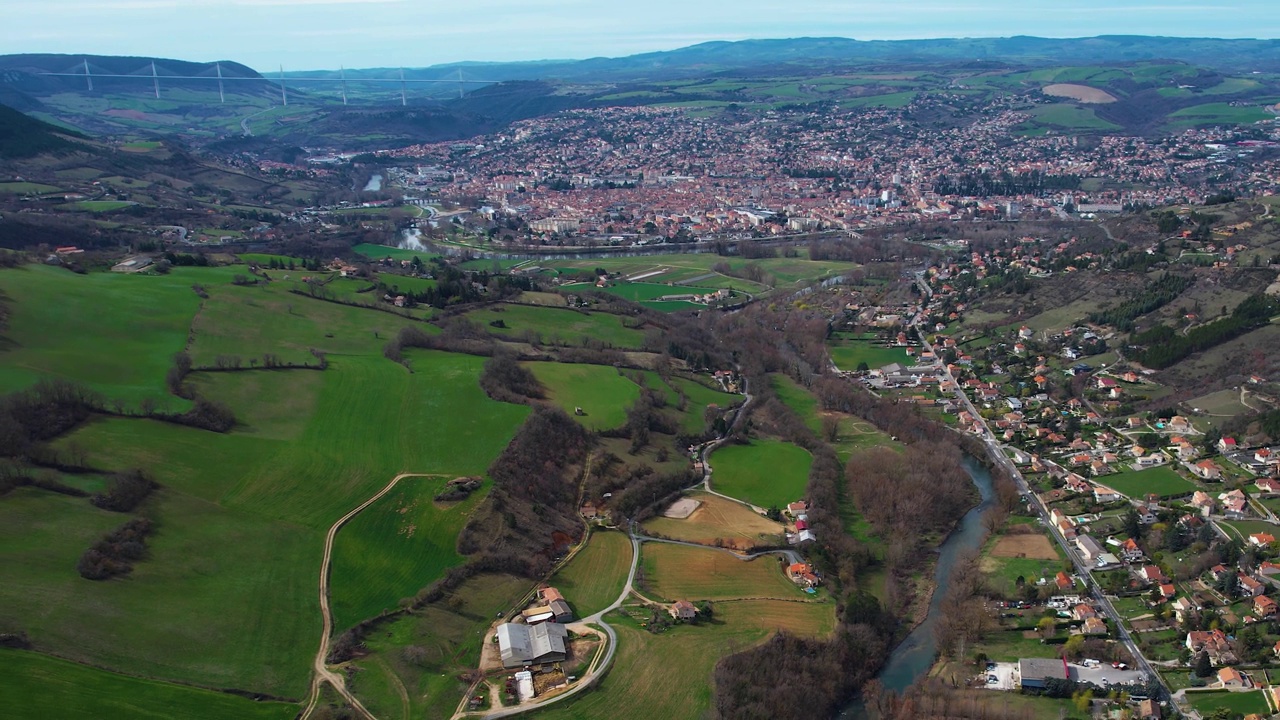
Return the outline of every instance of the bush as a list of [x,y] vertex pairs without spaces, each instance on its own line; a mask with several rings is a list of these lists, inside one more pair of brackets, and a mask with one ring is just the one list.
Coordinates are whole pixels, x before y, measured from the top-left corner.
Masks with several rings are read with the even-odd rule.
[[134,563],[146,556],[145,538],[155,529],[152,522],[145,518],[134,518],[110,533],[83,554],[77,565],[77,569],[82,577],[92,580],[103,580],[130,572]]
[[116,512],[131,512],[141,504],[157,485],[143,474],[141,470],[134,470],[124,473],[114,474],[111,478],[106,492],[95,494],[90,501],[96,507]]

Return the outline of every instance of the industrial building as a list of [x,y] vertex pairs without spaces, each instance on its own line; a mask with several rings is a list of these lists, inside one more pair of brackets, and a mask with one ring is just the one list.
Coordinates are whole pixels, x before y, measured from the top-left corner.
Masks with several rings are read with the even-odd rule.
[[510,623],[499,625],[497,632],[499,648],[504,667],[509,668],[527,665],[562,661],[567,657],[566,648],[567,630],[564,625],[550,622],[543,622],[537,625],[515,624]]

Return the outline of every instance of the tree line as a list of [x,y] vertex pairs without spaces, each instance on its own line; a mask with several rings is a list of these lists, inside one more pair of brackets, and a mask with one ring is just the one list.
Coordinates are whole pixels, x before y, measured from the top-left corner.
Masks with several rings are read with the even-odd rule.
[[1135,360],[1146,366],[1157,369],[1167,368],[1192,354],[1229,341],[1267,324],[1280,308],[1280,303],[1262,292],[1246,298],[1228,316],[1191,328],[1184,335],[1168,325],[1158,325],[1144,332],[1131,336],[1129,342],[1134,349],[1133,356]]
[[1116,307],[1091,313],[1088,318],[1091,323],[1110,325],[1123,332],[1131,332],[1134,328],[1134,321],[1139,317],[1162,307],[1175,299],[1195,282],[1193,277],[1165,273],[1162,277],[1149,283]]

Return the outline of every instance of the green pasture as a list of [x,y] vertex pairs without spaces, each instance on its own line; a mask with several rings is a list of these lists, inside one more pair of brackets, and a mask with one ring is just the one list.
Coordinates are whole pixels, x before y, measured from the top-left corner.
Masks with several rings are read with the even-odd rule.
[[[533,588],[530,580],[503,575],[484,574],[469,579],[443,599],[382,626],[365,641],[371,653],[353,663],[360,671],[347,685],[378,718],[402,720],[450,717],[469,685],[458,679],[464,671],[476,669],[488,628],[498,614],[511,612],[519,599]],[[419,649],[421,660],[413,663],[406,659],[407,648]]]
[[1033,116],[1032,125],[1049,126],[1073,130],[1102,130],[1119,129],[1120,126],[1097,117],[1093,109],[1083,107],[1070,103],[1055,103],[1055,104],[1039,106],[1032,112]]
[[1215,691],[1188,691],[1185,696],[1189,705],[1200,713],[1202,717],[1209,717],[1220,708],[1226,708],[1232,716],[1236,716],[1255,713],[1266,717],[1270,712],[1269,706],[1261,691],[1239,692]]
[[[199,367],[214,366],[218,356],[238,356],[247,367],[251,358],[260,359],[264,353],[273,353],[286,362],[301,364],[317,362],[310,352],[312,348],[337,356],[356,354],[380,355],[383,347],[411,320],[390,313],[346,306],[288,292],[287,284],[279,282],[264,286],[236,286],[225,284],[205,287],[210,297],[191,325],[194,336],[190,351],[194,364]],[[334,287],[352,291],[368,283],[352,281]],[[411,323],[425,332],[436,332],[435,328],[421,323]],[[367,294],[359,296],[361,301],[373,300]]]
[[0,365],[0,392],[10,392],[25,387],[43,377],[73,379],[133,408],[146,397],[156,401],[158,407],[180,411],[190,404],[167,393],[163,380],[175,353],[183,350],[191,323],[201,304],[191,285],[229,282],[230,268],[178,268],[167,275],[132,275],[109,273],[76,274],[42,264],[0,270],[0,285],[10,299],[11,318],[6,336],[13,341]]
[[126,201],[104,200],[86,200],[82,201],[74,202],[68,206],[92,212],[108,212],[123,209],[136,204],[135,202]]
[[60,188],[50,185],[30,182],[0,182],[0,194],[40,194],[56,192],[60,191]]
[[289,720],[298,714],[299,705],[280,702],[262,702],[231,694],[122,675],[28,651],[0,649],[0,659],[6,670],[0,674],[0,697],[4,697],[5,715],[14,718],[59,718],[79,717],[103,720],[165,720],[179,717],[194,720],[232,718],[247,720]]
[[712,486],[718,492],[743,500],[759,507],[784,507],[789,503],[803,498],[807,486],[812,457],[807,451],[793,444],[774,440],[754,440],[750,445],[724,445],[709,458],[714,471]]
[[380,260],[389,257],[395,260],[411,260],[415,257],[420,258],[423,263],[440,255],[433,253],[367,243],[362,243],[352,247],[352,251],[357,254],[362,255],[373,260]]
[[670,382],[672,387],[679,390],[689,400],[681,422],[682,429],[688,434],[699,435],[706,429],[705,414],[708,407],[714,405],[722,409],[740,403],[741,396],[733,395],[686,378],[673,377]]
[[549,584],[559,590],[571,605],[577,617],[585,617],[602,610],[617,600],[621,593],[630,570],[632,548],[628,537],[620,532],[598,530],[592,533],[586,547],[579,551],[570,562],[552,577]]
[[524,363],[549,391],[549,399],[573,416],[578,407],[586,414],[574,418],[590,430],[607,430],[625,425],[627,409],[640,397],[640,387],[612,366],[539,362]]
[[[542,341],[583,346],[594,340],[616,348],[638,349],[643,345],[644,337],[643,333],[626,325],[628,320],[618,315],[549,307],[497,304],[468,312],[464,317],[483,326],[488,332],[520,339],[535,337]],[[500,319],[506,327],[497,327],[490,324]]]
[[1142,499],[1150,492],[1162,497],[1172,497],[1190,494],[1200,488],[1197,484],[1182,477],[1169,464],[1139,471],[1129,470],[1120,473],[1107,475],[1096,478],[1099,484],[1112,488],[1134,499]]
[[[148,556],[126,580],[94,584],[77,578],[73,560],[106,529],[85,525],[82,509],[50,518],[48,513],[17,512],[7,524],[16,533],[28,533],[32,523],[84,527],[87,537],[61,532],[5,566],[51,568],[14,573],[25,581],[0,585],[0,620],[23,624],[47,646],[76,658],[162,677],[297,697],[304,693],[319,620],[315,584],[326,527],[381,488],[397,473],[408,471],[454,476],[482,474],[513,434],[529,409],[490,401],[476,383],[483,358],[426,351],[409,352],[415,373],[376,355],[336,357],[328,370],[263,371],[198,378],[226,389],[222,398],[247,424],[226,436],[152,421],[114,419],[91,423],[60,443],[85,448],[93,464],[109,469],[146,467],[163,487],[150,507],[161,524]],[[336,608],[353,614],[388,607],[425,585],[457,559],[441,528],[423,529],[410,540],[396,535],[377,511],[338,534],[331,587]],[[400,492],[420,491],[419,501],[429,503],[435,490],[412,482]],[[54,565],[40,555],[56,550],[68,559]],[[131,643],[118,642],[125,629]]]
[[903,348],[882,346],[866,340],[855,339],[848,333],[836,333],[828,342],[828,351],[837,367],[844,371],[855,371],[861,363],[866,363],[868,368],[875,369],[894,363],[898,363],[907,366],[914,364],[914,360],[908,356]]
[[394,609],[401,598],[408,597],[442,576],[445,570],[462,562],[463,558],[456,551],[457,537],[472,511],[488,493],[487,484],[462,502],[441,504],[432,499],[451,478],[441,477],[403,478],[389,493],[348,522],[336,536],[331,568],[331,603],[336,631],[340,631],[383,611]]

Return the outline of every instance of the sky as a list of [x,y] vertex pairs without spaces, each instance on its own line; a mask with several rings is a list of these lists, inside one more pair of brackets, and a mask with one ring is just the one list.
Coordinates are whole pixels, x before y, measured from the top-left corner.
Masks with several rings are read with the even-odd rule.
[[1193,0],[918,0],[906,2],[849,0],[501,0],[161,0],[0,0],[0,53],[36,52],[154,56],[196,61],[233,60],[262,71],[381,67],[418,67],[460,61],[505,61],[616,56],[682,47],[706,41],[838,35],[862,40],[1026,35],[1080,37],[1107,34],[1280,38],[1280,5],[1274,0],[1240,0],[1224,4]]

